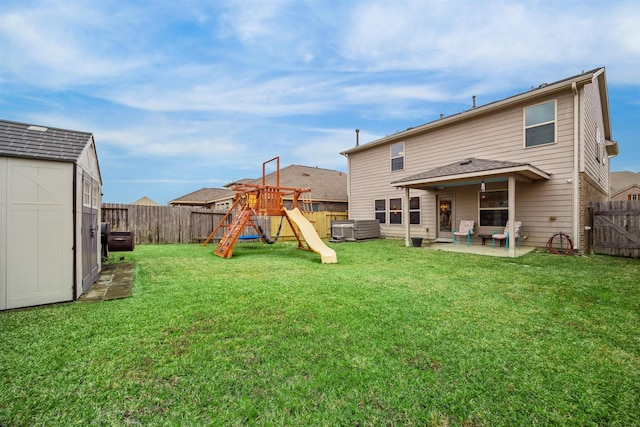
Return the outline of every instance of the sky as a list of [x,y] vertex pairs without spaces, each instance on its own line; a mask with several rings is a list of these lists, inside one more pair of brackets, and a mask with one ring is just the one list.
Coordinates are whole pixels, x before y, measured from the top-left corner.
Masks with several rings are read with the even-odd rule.
[[611,160],[611,171],[640,171],[640,1],[604,1],[384,0],[232,0],[0,0],[0,119],[94,133],[103,183],[103,202],[131,203],[145,195],[161,204],[204,187],[220,187],[235,180],[261,177],[263,163],[279,155],[281,168],[293,164],[347,171],[347,159],[338,153],[355,146],[357,128],[361,144],[471,108],[473,95],[479,106],[603,66],[606,70],[613,136],[621,153]]

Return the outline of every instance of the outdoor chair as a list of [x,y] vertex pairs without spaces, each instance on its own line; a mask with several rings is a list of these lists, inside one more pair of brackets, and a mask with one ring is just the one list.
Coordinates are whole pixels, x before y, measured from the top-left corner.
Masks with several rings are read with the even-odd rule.
[[471,243],[471,237],[474,233],[475,221],[471,220],[461,220],[459,228],[453,230],[454,239],[452,240],[455,245],[457,237],[461,238],[466,237],[468,247]]
[[[492,234],[492,248],[496,247],[495,246],[495,241],[498,240],[498,241],[505,240],[505,246],[506,246],[505,250],[509,249],[509,222],[507,221],[504,231],[501,233],[496,233],[496,230]],[[517,244],[518,250],[520,247],[520,233],[522,226],[522,221],[515,221],[514,226],[515,239]]]

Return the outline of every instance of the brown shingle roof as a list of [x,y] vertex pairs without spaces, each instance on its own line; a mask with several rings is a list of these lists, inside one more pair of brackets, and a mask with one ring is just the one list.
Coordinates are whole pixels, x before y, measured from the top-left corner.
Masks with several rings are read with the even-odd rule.
[[520,163],[503,161],[469,158],[454,163],[436,168],[398,180],[392,182],[391,184],[403,184],[411,182],[433,180],[447,177],[454,178],[458,176],[478,174],[485,175],[492,172],[501,173],[510,170],[516,170],[520,171],[527,170],[532,170],[533,173],[543,177],[547,174],[527,163]]
[[[348,202],[347,187],[347,173],[328,169],[298,165],[291,165],[280,169],[280,186],[294,188],[311,188],[309,195],[312,201],[343,202]],[[235,197],[235,192],[230,189],[235,184],[245,183],[254,184],[262,184],[262,177],[254,179],[242,179],[229,184],[222,189],[218,188],[203,188],[170,201],[169,204],[205,204],[222,199]],[[267,185],[276,185],[276,173],[274,172],[265,176]]]
[[212,188],[202,188],[170,201],[169,204],[188,204],[186,205],[205,204],[210,203],[221,199],[233,197],[236,193],[228,189]]
[[[294,188],[310,188],[309,198],[314,201],[323,201],[348,202],[347,187],[347,173],[339,171],[300,165],[290,165],[280,169],[280,186]],[[276,185],[276,172],[266,175],[266,184],[271,185]],[[262,178],[258,178],[249,182],[255,184],[262,184]]]
[[145,196],[141,198],[132,203],[134,205],[153,206],[159,206],[159,204],[153,200],[146,196]]
[[640,185],[640,173],[625,171],[619,172],[611,172],[610,177],[610,186],[611,194],[614,195],[621,191],[634,185]]

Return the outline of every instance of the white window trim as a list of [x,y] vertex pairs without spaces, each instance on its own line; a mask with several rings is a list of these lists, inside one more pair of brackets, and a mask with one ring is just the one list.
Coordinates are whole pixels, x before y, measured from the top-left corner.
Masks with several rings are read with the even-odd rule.
[[[400,226],[404,224],[405,219],[405,215],[403,214],[404,198],[402,197],[388,197],[387,202],[388,220],[387,224],[391,226]],[[400,215],[402,220],[398,223],[391,223],[392,213],[397,211]],[[396,200],[396,199],[400,200],[400,204],[399,209],[392,209],[391,200]]]
[[[558,129],[557,112],[558,104],[556,99],[553,99],[536,104],[528,105],[523,108],[523,148],[528,149],[557,144],[557,135]],[[526,124],[526,115],[527,109],[540,105],[546,104],[552,102],[553,102],[554,106],[554,119],[551,121],[543,122],[528,126]],[[554,123],[554,138],[553,142],[528,146],[527,143],[527,139],[526,130],[529,129],[545,125]]]
[[[399,142],[391,144],[390,148],[390,168],[391,172],[395,172],[402,171],[405,169],[406,154],[406,148],[404,140],[403,142]],[[402,158],[403,160],[402,164],[402,168],[393,170],[393,160],[398,158]],[[393,147],[400,144],[402,144],[402,146],[401,155],[395,156],[393,156]]]
[[[419,208],[413,209],[410,207],[411,200],[409,201],[409,205],[408,220],[410,225],[416,225],[418,226],[422,224],[422,219],[421,210],[422,212],[421,206],[422,200],[420,196],[411,196],[410,199],[417,198],[419,200],[418,207]],[[419,220],[417,224],[415,224],[411,223],[411,213],[413,213],[416,212],[419,214]]]
[[90,180],[85,178],[83,181],[83,206],[87,207],[91,207],[91,187],[92,185]]

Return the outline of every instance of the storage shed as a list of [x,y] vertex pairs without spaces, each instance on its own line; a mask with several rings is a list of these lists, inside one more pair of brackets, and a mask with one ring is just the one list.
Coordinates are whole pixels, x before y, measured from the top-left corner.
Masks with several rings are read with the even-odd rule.
[[0,120],[0,310],[75,300],[95,281],[101,268],[100,235],[99,225],[102,183],[94,139],[92,133]]

